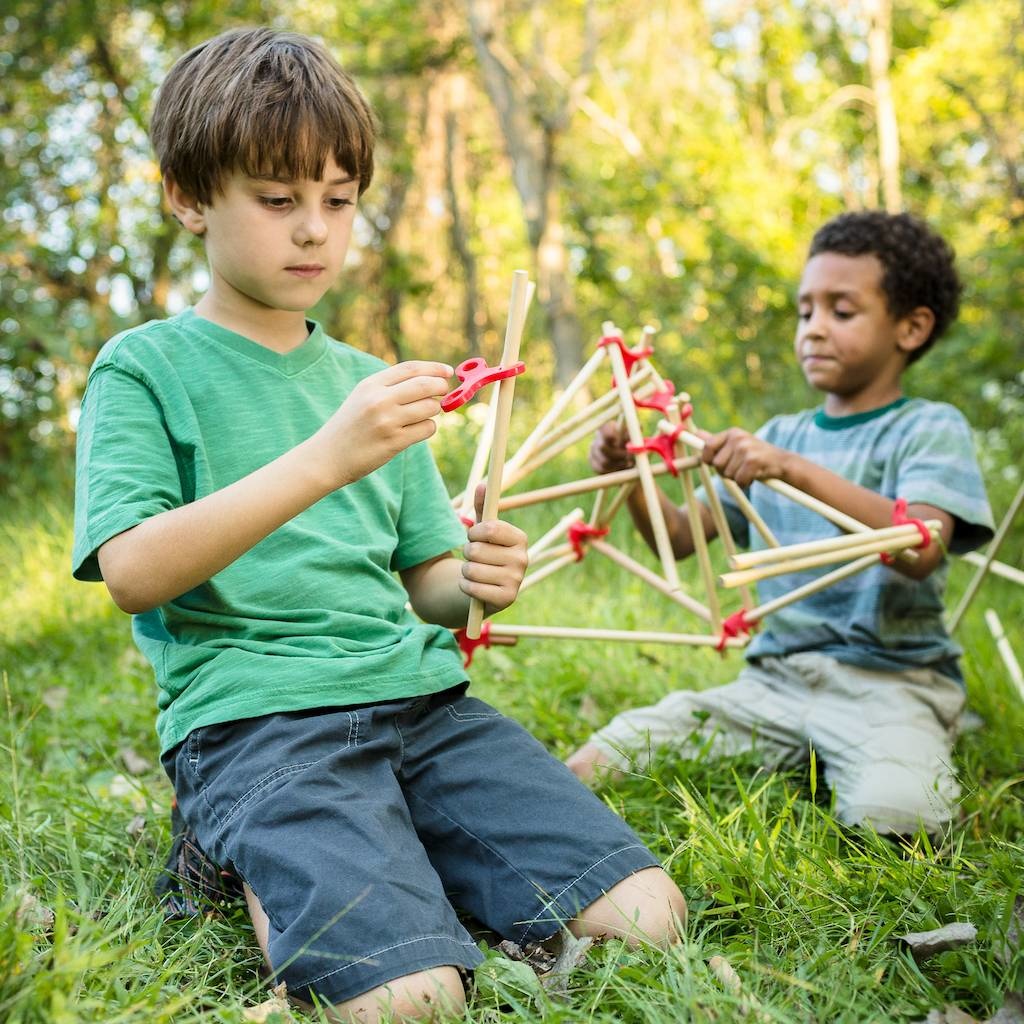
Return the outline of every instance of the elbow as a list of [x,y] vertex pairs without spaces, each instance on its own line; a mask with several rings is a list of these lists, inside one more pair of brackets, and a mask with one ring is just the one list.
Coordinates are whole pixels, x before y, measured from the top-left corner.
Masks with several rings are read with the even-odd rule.
[[120,536],[104,544],[97,553],[102,578],[112,599],[119,609],[128,614],[139,614],[150,610],[159,604],[140,582],[138,570],[129,545],[118,543]]
[[140,614],[150,610],[157,605],[148,599],[129,584],[115,575],[110,577],[104,573],[104,579],[109,595],[120,610],[128,614]]

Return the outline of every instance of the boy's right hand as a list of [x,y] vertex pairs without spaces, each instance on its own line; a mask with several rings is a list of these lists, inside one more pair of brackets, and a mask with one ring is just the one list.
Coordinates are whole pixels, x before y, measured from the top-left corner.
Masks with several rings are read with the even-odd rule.
[[437,428],[433,418],[441,413],[440,399],[449,391],[453,369],[446,364],[428,361],[404,361],[361,380],[341,405],[313,438],[326,465],[332,490],[362,478],[413,444],[431,437]]
[[609,422],[599,428],[589,450],[589,459],[592,469],[599,475],[631,468],[635,465],[635,458],[626,448],[628,435],[625,429],[614,422]]

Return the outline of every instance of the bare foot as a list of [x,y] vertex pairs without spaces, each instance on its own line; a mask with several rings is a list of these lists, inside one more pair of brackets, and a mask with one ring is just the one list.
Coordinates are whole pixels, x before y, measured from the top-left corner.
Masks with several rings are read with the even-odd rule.
[[589,741],[568,757],[565,763],[580,780],[589,783],[601,778],[618,778],[622,776],[622,772],[608,763],[610,757],[603,749]]

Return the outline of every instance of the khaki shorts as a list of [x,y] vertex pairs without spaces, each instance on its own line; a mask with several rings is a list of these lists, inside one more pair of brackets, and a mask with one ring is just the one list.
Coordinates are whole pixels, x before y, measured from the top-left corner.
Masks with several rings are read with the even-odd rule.
[[590,739],[605,751],[610,766],[622,769],[645,766],[660,747],[684,754],[706,743],[717,756],[757,750],[771,766],[789,766],[808,761],[811,746],[825,766],[825,779],[835,794],[835,814],[846,824],[869,824],[881,833],[911,833],[921,826],[935,833],[949,820],[960,789],[950,766],[954,727],[964,703],[964,689],[954,680],[926,667],[898,673],[872,671],[843,663],[823,654],[805,652],[782,658],[766,658],[744,668],[736,682],[702,692],[674,691],[655,705],[624,711]]

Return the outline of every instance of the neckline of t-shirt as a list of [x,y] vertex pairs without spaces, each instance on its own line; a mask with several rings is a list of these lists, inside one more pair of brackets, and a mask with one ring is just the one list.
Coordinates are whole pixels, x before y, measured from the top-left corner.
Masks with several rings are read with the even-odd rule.
[[837,431],[842,430],[868,422],[901,407],[909,402],[910,398],[906,396],[901,397],[886,405],[875,409],[840,417],[834,417],[829,415],[824,411],[824,407],[820,407],[815,411],[814,418],[815,425],[824,430]]
[[247,337],[204,318],[197,314],[190,306],[175,318],[188,327],[201,330],[203,335],[241,355],[273,369],[287,376],[293,376],[305,370],[321,356],[326,348],[326,336],[321,325],[316,321],[306,318],[309,335],[299,346],[285,353],[279,353]]

